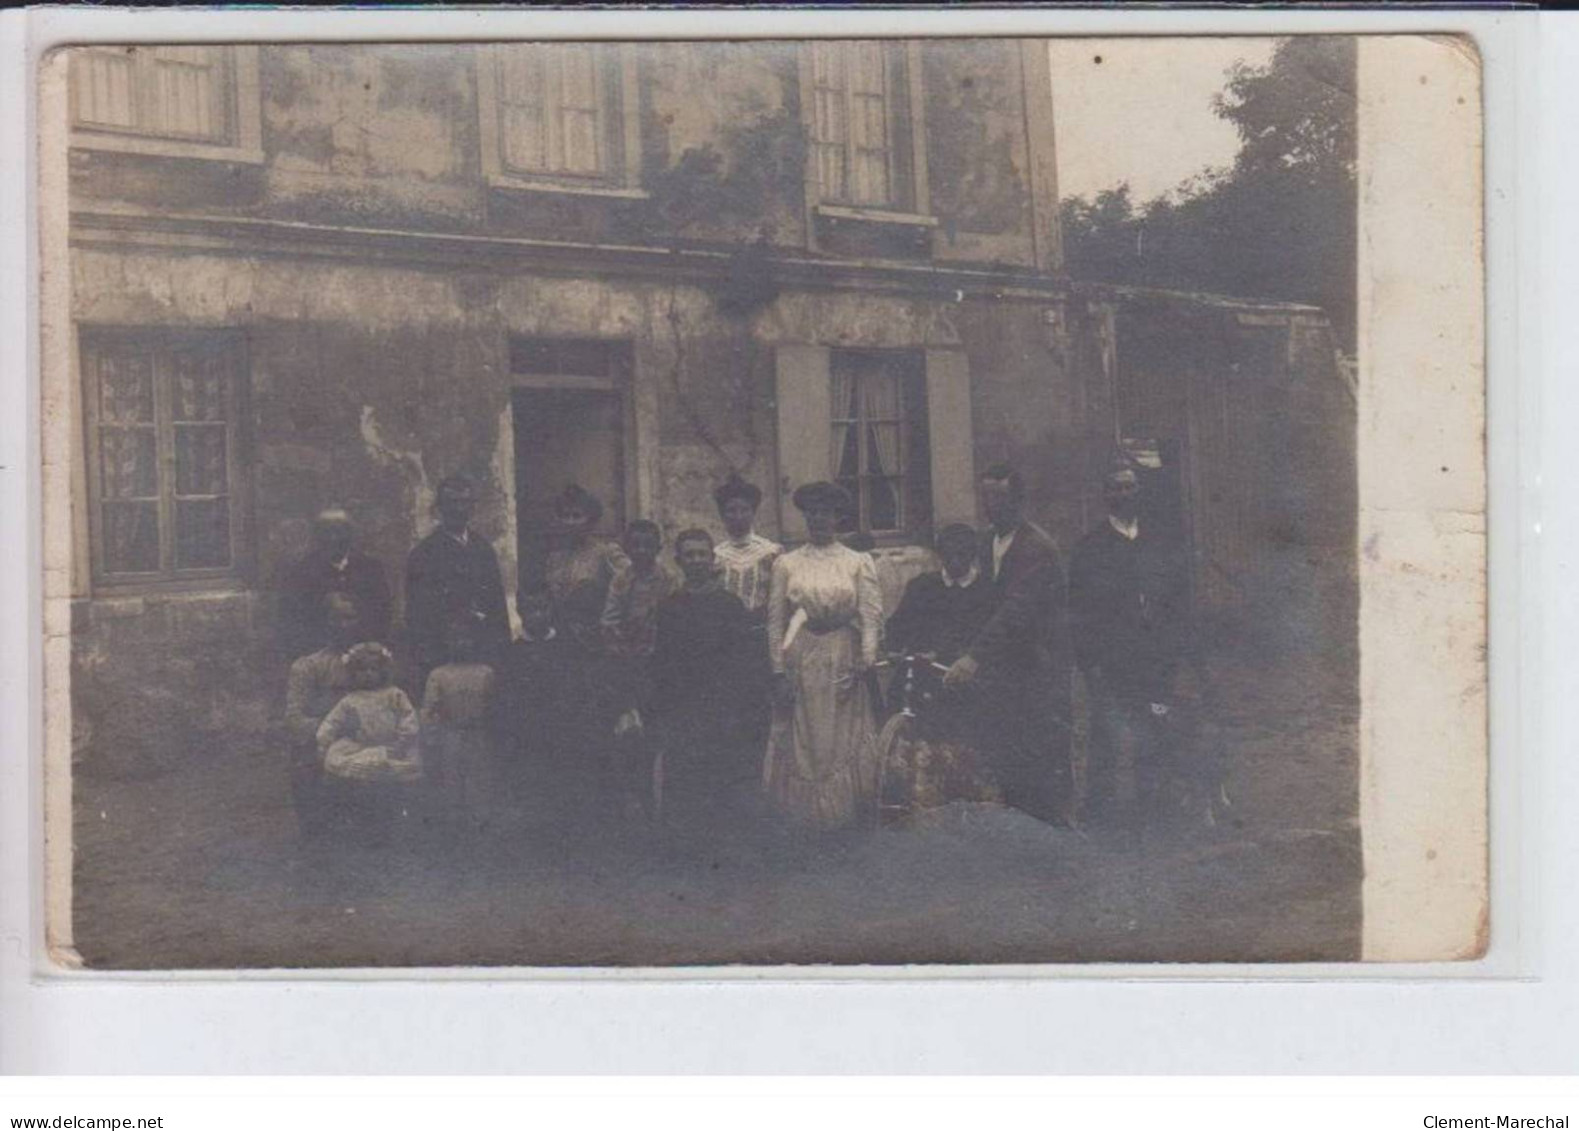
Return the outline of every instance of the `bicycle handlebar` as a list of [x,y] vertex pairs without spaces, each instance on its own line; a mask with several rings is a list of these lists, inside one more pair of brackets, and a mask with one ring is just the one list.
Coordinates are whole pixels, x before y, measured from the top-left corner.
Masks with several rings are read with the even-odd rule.
[[949,665],[937,662],[937,654],[932,652],[889,652],[884,654],[875,663],[875,667],[901,666],[908,664],[923,664],[941,672],[949,671]]

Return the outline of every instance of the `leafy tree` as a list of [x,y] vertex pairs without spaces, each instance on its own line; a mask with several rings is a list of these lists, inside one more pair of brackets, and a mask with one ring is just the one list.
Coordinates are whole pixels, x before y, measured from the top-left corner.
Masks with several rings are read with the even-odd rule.
[[1232,166],[1204,172],[1151,201],[1137,205],[1126,183],[1089,201],[1071,197],[1061,203],[1067,270],[1077,278],[1312,303],[1325,308],[1346,351],[1354,349],[1356,223],[1354,42],[1351,37],[1296,37],[1281,41],[1266,67],[1235,66],[1227,73],[1225,89],[1214,99],[1214,111],[1237,128],[1242,146]]

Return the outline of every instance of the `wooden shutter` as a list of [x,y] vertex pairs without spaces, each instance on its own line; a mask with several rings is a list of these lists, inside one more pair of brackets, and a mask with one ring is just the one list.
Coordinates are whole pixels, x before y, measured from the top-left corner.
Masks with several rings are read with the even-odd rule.
[[926,355],[926,383],[931,453],[932,513],[936,529],[952,522],[976,523],[976,502],[973,436],[968,358],[961,350],[927,350]]
[[802,484],[831,478],[830,354],[828,348],[814,345],[795,344],[779,346],[776,352],[776,385],[779,513],[781,534],[793,538],[805,538],[805,526],[790,499],[795,489]]

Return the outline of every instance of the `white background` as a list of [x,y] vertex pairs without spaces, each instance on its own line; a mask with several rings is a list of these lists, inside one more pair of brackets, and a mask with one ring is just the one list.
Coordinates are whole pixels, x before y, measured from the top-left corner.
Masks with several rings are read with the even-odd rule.
[[188,12],[7,14],[0,63],[0,209],[6,240],[0,264],[0,528],[6,534],[0,624],[0,1069],[9,1072],[1053,1072],[1098,1073],[1574,1072],[1579,1066],[1579,819],[1579,763],[1567,709],[1579,701],[1579,671],[1567,646],[1579,625],[1571,568],[1579,549],[1569,452],[1579,340],[1573,187],[1579,180],[1570,109],[1579,90],[1579,20],[1537,13],[1397,12],[692,13],[684,23],[665,13],[522,15],[414,12],[224,15],[221,36],[240,38],[433,38],[562,30],[568,20],[580,34],[791,34],[826,30],[832,20],[851,33],[1164,34],[1471,30],[1485,56],[1489,289],[1489,450],[1492,496],[1493,952],[1485,963],[1423,968],[1253,968],[1071,969],[1037,977],[728,977],[389,978],[176,978],[42,975],[37,762],[39,607],[34,283],[39,269],[27,228],[32,74],[38,36],[177,39],[197,34],[205,17]]

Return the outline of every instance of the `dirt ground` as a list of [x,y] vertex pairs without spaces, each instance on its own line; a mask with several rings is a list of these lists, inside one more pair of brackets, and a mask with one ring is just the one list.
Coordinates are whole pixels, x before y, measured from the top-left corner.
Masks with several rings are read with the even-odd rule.
[[1361,855],[1356,820],[1355,700],[1352,665],[1311,641],[1289,640],[1272,656],[1245,657],[1219,671],[1220,699],[1211,728],[1222,748],[1233,806],[1218,824],[1119,831],[1054,829],[1000,806],[958,803],[930,813],[911,827],[818,837],[791,834],[767,820],[737,821],[734,833],[658,839],[629,823],[571,828],[525,813],[506,831],[465,846],[417,841],[380,849],[308,850],[300,842],[279,755],[213,753],[179,769],[134,780],[81,771],[76,776],[75,942],[89,967],[124,969],[442,965],[529,966],[1345,960],[1358,956]]

